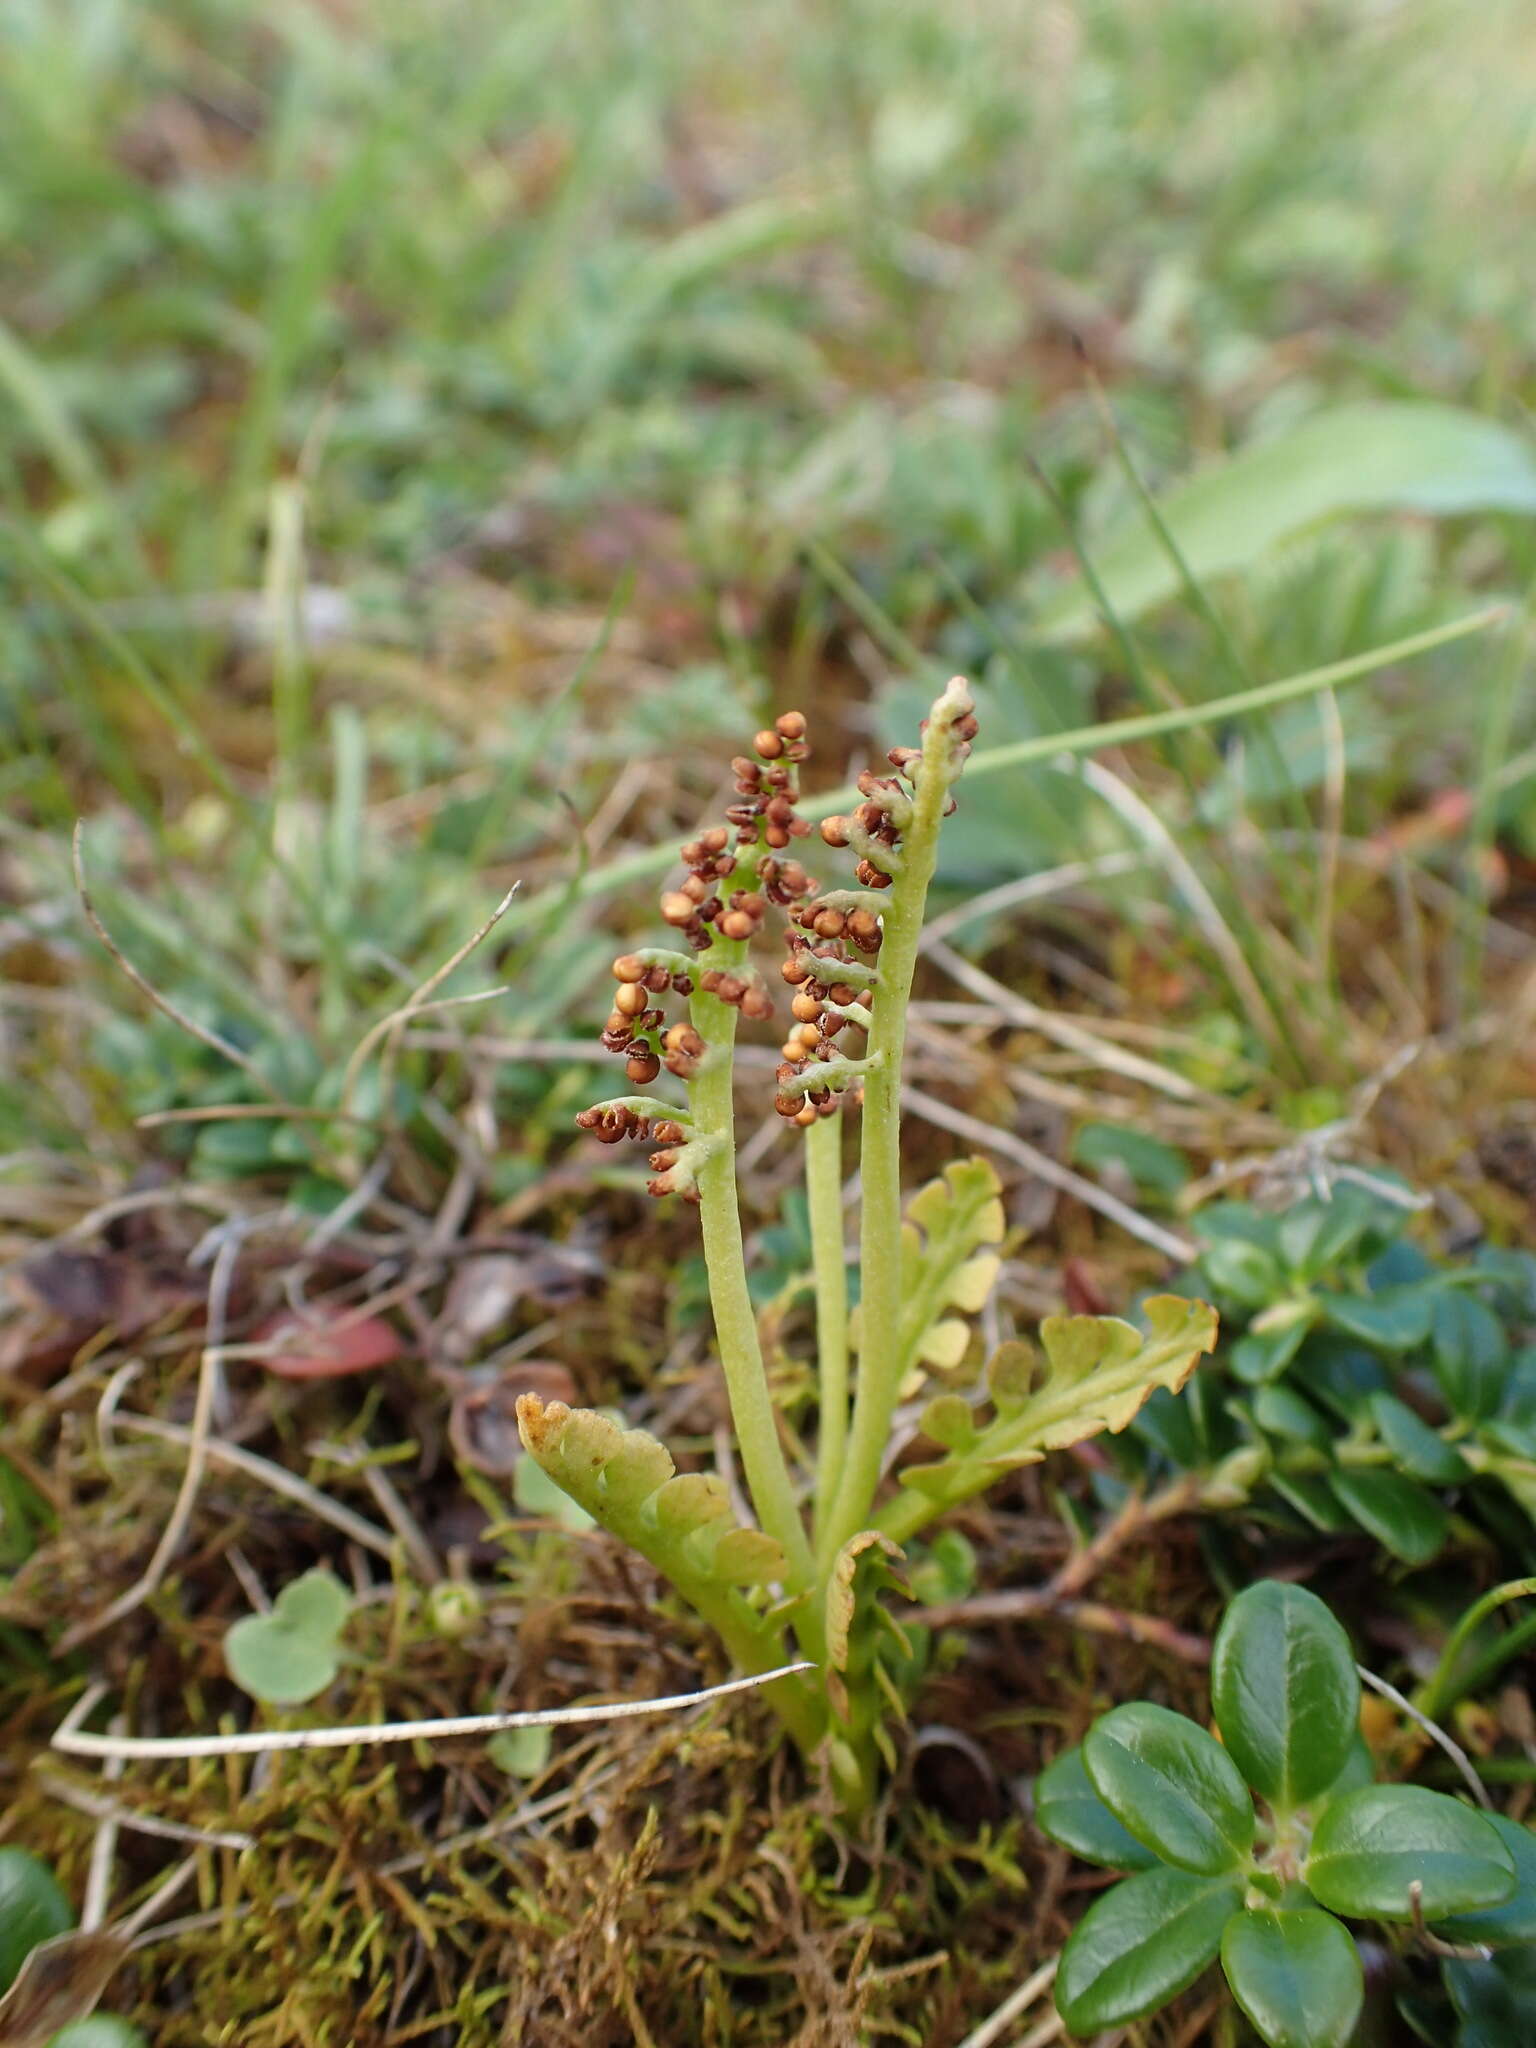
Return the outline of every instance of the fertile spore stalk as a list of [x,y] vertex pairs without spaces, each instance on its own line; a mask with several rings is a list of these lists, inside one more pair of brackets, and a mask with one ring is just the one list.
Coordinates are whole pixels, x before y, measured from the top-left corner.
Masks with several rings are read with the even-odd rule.
[[[660,901],[679,948],[631,951],[614,960],[615,1002],[601,1038],[639,1091],[667,1072],[685,1085],[686,1109],[645,1092],[613,1097],[577,1117],[601,1142],[651,1144],[652,1195],[678,1194],[698,1207],[716,1336],[757,1530],[739,1527],[717,1475],[676,1473],[662,1444],[598,1415],[523,1396],[517,1412],[525,1446],[596,1520],[646,1555],[711,1623],[746,1670],[782,1665],[787,1627],[823,1673],[823,1687],[779,1680],[769,1694],[803,1748],[831,1735],[830,1764],[846,1807],[868,1802],[878,1755],[892,1755],[882,1722],[921,1676],[922,1656],[879,1604],[905,1541],[1006,1470],[1103,1427],[1121,1428],[1154,1384],[1179,1385],[1203,1347],[1182,1302],[1168,1304],[1152,1341],[1113,1319],[1060,1319],[1041,1384],[1027,1358],[999,1354],[990,1378],[991,1423],[953,1392],[931,1405],[928,1435],[950,1455],[906,1472],[896,1501],[876,1506],[894,1410],[912,1376],[961,1363],[976,1314],[996,1276],[1003,1219],[996,1178],[983,1161],[957,1163],[901,1212],[899,1100],[907,1008],[940,828],[978,727],[968,685],[956,678],[934,703],[918,748],[892,748],[889,775],[865,771],[853,815],[823,821],[824,844],[854,853],[856,887],[821,891],[790,849],[811,830],[798,811],[798,769],[809,754],[804,716],[786,712],[733,764],[736,797],[725,820],[682,848],[686,877]],[[739,1018],[767,1020],[774,1002],[749,953],[773,909],[787,914],[781,973],[794,1017],[776,1074],[775,1107],[805,1138],[818,1354],[819,1433],[812,1471],[792,1472],[779,1430],[747,1282],[735,1173],[733,1058]],[[846,1113],[861,1108],[860,1308],[849,1315],[842,1205],[842,1131]],[[667,1021],[667,997],[687,1000],[687,1017]]]

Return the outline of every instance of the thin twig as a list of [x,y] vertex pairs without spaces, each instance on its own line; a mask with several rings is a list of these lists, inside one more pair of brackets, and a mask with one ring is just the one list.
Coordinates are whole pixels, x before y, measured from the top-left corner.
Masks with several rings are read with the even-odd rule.
[[1193,1258],[1197,1249],[1193,1240],[1150,1221],[1114,1196],[1010,1132],[980,1121],[917,1088],[907,1086],[901,1090],[903,1106],[928,1121],[984,1148],[1010,1158],[1043,1181],[1089,1206],[1180,1265]]
[[1014,2021],[1026,2013],[1051,1986],[1057,1973],[1059,1958],[1053,1957],[1039,1967],[1012,1992],[996,2010],[958,2044],[958,2048],[992,2048]]
[[1493,1802],[1468,1755],[1446,1731],[1390,1684],[1363,1666],[1356,1664],[1360,1679],[1401,1711],[1438,1745],[1454,1764],[1480,1806],[1486,1810],[1493,1811]]
[[[91,1848],[80,1918],[81,1932],[94,1932],[105,1924],[120,1822],[118,1812],[111,1802],[103,1802],[103,1810],[96,1816],[98,1824]],[[102,1776],[110,1782],[119,1779],[125,1767],[122,1758],[113,1758],[106,1765]],[[120,1714],[111,1723],[112,1732],[120,1734],[127,1724]]]
[[1202,1089],[1179,1073],[1112,1044],[1071,1019],[1040,1006],[1007,987],[930,935],[923,940],[922,951],[952,978],[982,1000],[993,1005],[1005,1019],[1084,1056],[1097,1067],[1143,1083],[1180,1101],[1195,1102],[1210,1099]]
[[[38,1778],[52,1797],[80,1812],[100,1821],[152,1837],[208,1847],[222,1847],[240,1851],[256,1847],[256,1837],[235,1831],[207,1829],[146,1814],[96,1794],[45,1769],[38,1772]],[[121,1765],[124,1760],[120,1758],[112,1760]]]
[[401,1031],[411,1018],[423,1011],[433,993],[480,945],[507,912],[521,884],[515,882],[476,931],[398,1007],[373,1025],[364,1035],[348,1061],[340,1094],[340,1110],[350,1112],[353,1096],[362,1068],[376,1045],[389,1034]]
[[1086,757],[1078,760],[1064,759],[1055,764],[1064,772],[1077,775],[1100,796],[1156,854],[1184,899],[1211,948],[1220,961],[1257,1034],[1274,1049],[1284,1037],[1273,1010],[1239,944],[1207,888],[1178,843],[1148,804],[1121,778],[1095,760]]
[[208,1027],[196,1021],[153,986],[110,935],[95,908],[87,884],[84,867],[84,819],[78,819],[75,826],[72,841],[72,865],[77,894],[85,916],[93,932],[120,969],[154,1007],[197,1040],[245,1072],[269,1100],[277,1095],[274,1086],[248,1054]]
[[[220,1438],[209,1437],[204,1449],[210,1461],[238,1470],[265,1485],[271,1491],[289,1499],[386,1560],[394,1555],[394,1541],[390,1534],[282,1466]],[[122,1414],[116,1417],[117,1429],[185,1445],[191,1436],[187,1428],[150,1417]]]
[[1412,1924],[1417,1939],[1426,1951],[1442,1959],[1488,1962],[1494,1953],[1489,1946],[1482,1944],[1460,1944],[1446,1941],[1427,1927],[1423,1911],[1423,1880],[1413,1879],[1408,1886],[1408,1899]]
[[58,1654],[65,1653],[135,1610],[155,1591],[186,1534],[206,1466],[213,1409],[222,1361],[222,1343],[227,1326],[229,1293],[243,1233],[235,1232],[226,1237],[215,1259],[208,1289],[207,1339],[200,1357],[192,1422],[188,1436],[188,1459],[171,1515],[143,1575],[97,1616],[76,1625],[59,1640]]
[[106,1694],[105,1685],[89,1687],[51,1738],[51,1746],[64,1754],[155,1761],[328,1749],[495,1733],[514,1729],[588,1724],[681,1710],[758,1687],[814,1667],[802,1661],[684,1694],[592,1706],[298,1730],[277,1730],[199,1737],[116,1737],[83,1731],[79,1725]]

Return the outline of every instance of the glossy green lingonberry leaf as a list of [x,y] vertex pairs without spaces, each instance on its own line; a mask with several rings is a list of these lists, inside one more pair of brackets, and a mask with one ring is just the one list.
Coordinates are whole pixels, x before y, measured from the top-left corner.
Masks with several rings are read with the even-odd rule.
[[1280,1263],[1271,1252],[1251,1242],[1234,1237],[1219,1239],[1207,1245],[1201,1255],[1201,1270],[1216,1293],[1242,1308],[1261,1310],[1276,1300],[1284,1290],[1284,1277]]
[[1443,1967],[1444,1980],[1461,2023],[1455,2036],[1455,2048],[1514,2048],[1536,2040],[1536,1948],[1521,1946],[1496,1953],[1490,1961],[1447,1960]]
[[1320,1904],[1345,1916],[1405,1920],[1413,1917],[1409,1888],[1416,1882],[1422,1886],[1422,1912],[1431,1920],[1503,1904],[1516,1892],[1516,1869],[1510,1850],[1488,1820],[1451,1797],[1413,1786],[1377,1785],[1362,1789],[1328,1805],[1317,1825],[1303,1871],[1304,1881]]
[[1357,1732],[1351,1744],[1344,1763],[1337,1776],[1320,1792],[1311,1795],[1308,1803],[1316,1812],[1326,1802],[1336,1801],[1363,1787],[1376,1784],[1375,1760],[1363,1736]]
[[1277,1494],[1312,1526],[1327,1534],[1348,1534],[1358,1526],[1334,1491],[1328,1475],[1317,1473],[1290,1473],[1275,1469],[1269,1476],[1270,1485]]
[[1228,1608],[1213,1647],[1211,1696],[1213,1713],[1227,1750],[1253,1788],[1276,1808],[1291,1810],[1326,1789],[1343,1770],[1358,1728],[1360,1688],[1349,1638],[1323,1602],[1302,1587],[1267,1580],[1243,1591]]
[[1098,1796],[1084,1766],[1081,1747],[1073,1747],[1054,1760],[1034,1783],[1034,1818],[1044,1834],[1087,1861],[1126,1872],[1153,1868],[1159,1859],[1130,1834]]
[[1305,1908],[1270,1911],[1251,1910],[1231,1916],[1222,1935],[1221,1956],[1223,1970],[1236,2001],[1269,2048],[1346,2048],[1363,2003],[1363,1972],[1356,1946],[1340,1922],[1321,1910]]
[[1292,1361],[1307,1337],[1310,1325],[1308,1319],[1300,1317],[1274,1328],[1249,1330],[1232,1347],[1229,1358],[1233,1374],[1247,1385],[1262,1385],[1276,1381]]
[[1455,1915],[1439,1923],[1435,1930],[1443,1939],[1457,1943],[1486,1943],[1494,1946],[1536,1943],[1536,1832],[1499,1814],[1487,1814],[1486,1819],[1500,1837],[1515,1863],[1516,1891],[1504,1904]]
[[1399,1467],[1414,1477],[1438,1485],[1455,1485],[1470,1477],[1470,1468],[1459,1451],[1403,1402],[1383,1391],[1372,1397],[1371,1411],[1382,1440],[1389,1447]]
[[1428,1337],[1435,1294],[1431,1288],[1418,1284],[1387,1288],[1374,1295],[1318,1294],[1317,1301],[1329,1325],[1377,1351],[1397,1356],[1412,1349]]
[[1281,1383],[1260,1387],[1254,1398],[1252,1412],[1255,1423],[1268,1434],[1282,1436],[1324,1452],[1330,1451],[1335,1434],[1324,1417],[1313,1404],[1289,1385]]
[[973,1497],[1004,1473],[1104,1431],[1123,1431],[1157,1387],[1177,1392],[1216,1339],[1216,1315],[1209,1305],[1166,1294],[1148,1299],[1142,1306],[1150,1328],[1146,1334],[1116,1317],[1050,1316],[1041,1325],[1042,1360],[1027,1343],[1004,1343],[990,1362],[987,1379],[996,1415],[965,1446],[941,1461],[904,1468],[900,1475],[906,1495],[886,1504],[874,1517],[876,1524],[902,1542],[942,1509]]
[[1320,1278],[1358,1250],[1367,1237],[1378,1240],[1384,1219],[1384,1205],[1361,1190],[1341,1186],[1327,1200],[1307,1200],[1298,1204],[1279,1220],[1278,1241],[1281,1254],[1292,1271],[1312,1281]]
[[27,1955],[38,1944],[71,1929],[75,1922],[72,1908],[50,1869],[39,1859],[19,1847],[0,1847],[0,1993],[9,1988]]
[[275,1704],[295,1704],[311,1699],[332,1682],[339,1667],[338,1641],[351,1610],[351,1595],[335,1576],[321,1567],[305,1574],[278,1593],[272,1613],[245,1617],[228,1628],[224,1642],[225,1661],[233,1679],[254,1698]]
[[1101,1897],[1076,1928],[1063,1951],[1055,1985],[1056,2004],[1062,2020],[1073,2034],[1087,2036],[1155,2010],[1189,1985],[1217,1955],[1226,1923],[1241,1906],[1242,1881],[1234,1876],[1213,1877],[1159,1867],[1128,1878]]
[[1328,1476],[1334,1493],[1358,1523],[1386,1549],[1409,1565],[1422,1565],[1440,1553],[1449,1530],[1449,1515],[1443,1504],[1416,1481],[1392,1470],[1338,1465]]
[[1231,1758],[1207,1732],[1185,1716],[1151,1703],[1137,1702],[1113,1710],[1094,1725],[1083,1744],[1084,1765],[1094,1790],[1130,1833],[1163,1861],[1194,1872],[1212,1874],[1239,1867],[1252,1847],[1255,1820],[1252,1800]]
[[1436,1377],[1450,1407],[1459,1416],[1474,1421],[1492,1414],[1499,1406],[1510,1352],[1509,1340],[1499,1319],[1482,1301],[1460,1289],[1443,1288],[1435,1298],[1432,1325],[1432,1354]]

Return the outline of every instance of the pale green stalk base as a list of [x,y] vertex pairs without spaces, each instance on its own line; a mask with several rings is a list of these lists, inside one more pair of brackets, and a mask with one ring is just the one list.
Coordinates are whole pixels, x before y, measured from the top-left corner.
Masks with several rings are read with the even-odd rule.
[[842,1206],[842,1112],[819,1118],[805,1133],[805,1170],[816,1301],[819,1419],[814,1525],[819,1533],[830,1511],[847,1439],[849,1382],[848,1359],[848,1306]]
[[732,1078],[737,1011],[702,991],[692,998],[692,1016],[708,1050],[689,1089],[695,1136],[712,1141],[696,1172],[703,1245],[719,1352],[748,1486],[763,1529],[780,1543],[788,1561],[796,1591],[812,1584],[812,1557],[782,1448],[758,1337],[756,1315],[748,1289],[737,1199]]
[[902,1194],[900,1163],[900,1090],[908,1005],[929,886],[936,863],[941,822],[953,778],[951,725],[971,703],[962,685],[957,699],[952,685],[930,715],[911,818],[902,837],[900,870],[884,901],[878,984],[868,1048],[862,1113],[859,1368],[850,1437],[831,1510],[818,1534],[817,1559],[824,1572],[843,1545],[865,1526],[877,1490],[900,1384]]

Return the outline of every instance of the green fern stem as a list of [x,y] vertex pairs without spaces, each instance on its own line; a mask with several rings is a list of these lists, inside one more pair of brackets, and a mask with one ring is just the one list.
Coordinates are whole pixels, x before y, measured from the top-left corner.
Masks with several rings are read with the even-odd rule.
[[830,1512],[847,1438],[849,1379],[848,1298],[842,1205],[842,1115],[841,1111],[819,1118],[805,1132],[805,1169],[815,1291],[818,1364],[819,1425],[814,1523],[819,1532]]
[[688,1088],[694,1136],[709,1141],[696,1171],[702,1238],[716,1338],[747,1482],[762,1528],[783,1547],[796,1592],[812,1585],[813,1558],[782,1449],[759,1340],[756,1317],[748,1288],[737,1194],[732,1086],[737,1010],[701,989],[691,999],[691,1018],[708,1050]]
[[916,789],[902,836],[899,871],[883,899],[879,981],[868,1045],[861,1133],[860,1334],[857,1383],[849,1438],[830,1513],[818,1533],[818,1557],[824,1567],[865,1523],[877,1489],[900,1386],[902,1198],[900,1148],[900,1090],[908,1006],[929,888],[936,864],[941,823],[959,764],[952,726],[973,708],[966,685],[957,678],[935,703],[926,728]]

